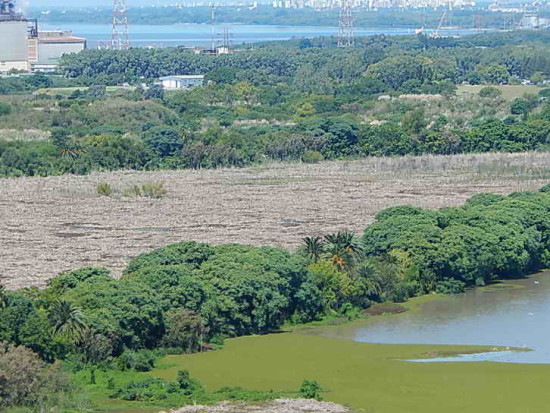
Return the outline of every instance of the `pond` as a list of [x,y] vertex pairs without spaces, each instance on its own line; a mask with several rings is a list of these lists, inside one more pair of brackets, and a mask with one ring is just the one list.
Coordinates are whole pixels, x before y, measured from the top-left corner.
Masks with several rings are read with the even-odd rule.
[[550,363],[550,272],[544,272],[524,279],[512,280],[480,288],[472,289],[464,293],[425,303],[417,310],[393,316],[379,316],[362,322],[334,327],[323,328],[311,332],[323,336],[341,338],[362,342],[397,344],[453,344],[503,346],[531,349],[534,351],[506,351],[495,353],[465,355],[450,361],[479,361],[486,360],[502,362],[531,363]]

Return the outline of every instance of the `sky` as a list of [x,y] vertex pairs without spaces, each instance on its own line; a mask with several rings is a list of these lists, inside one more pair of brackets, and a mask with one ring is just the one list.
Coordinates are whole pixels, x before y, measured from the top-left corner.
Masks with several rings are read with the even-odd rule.
[[[66,0],[32,0],[29,2],[31,7],[49,8],[50,7],[103,7],[112,5],[112,1],[108,0],[80,0],[76,1]],[[144,5],[151,4],[151,2],[142,1],[140,5]],[[130,1],[133,3],[135,1]]]

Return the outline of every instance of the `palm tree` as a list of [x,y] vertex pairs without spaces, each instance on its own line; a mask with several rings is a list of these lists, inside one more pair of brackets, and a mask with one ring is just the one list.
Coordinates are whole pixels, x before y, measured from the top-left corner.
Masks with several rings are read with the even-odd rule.
[[330,257],[330,260],[337,266],[339,270],[351,270],[363,255],[363,249],[360,241],[354,233],[350,231],[341,231],[335,234],[330,234],[325,236],[326,244],[326,250]]
[[84,150],[77,148],[73,148],[67,147],[65,148],[61,148],[60,151],[61,157],[68,157],[74,161],[75,160],[85,152]]
[[75,341],[79,341],[86,327],[85,319],[80,308],[75,306],[66,300],[58,300],[53,303],[49,313],[51,322],[53,326],[52,331],[54,336],[65,336],[75,340]]
[[307,237],[303,238],[304,249],[310,258],[315,262],[317,262],[324,251],[324,243],[321,237],[317,236],[313,237]]

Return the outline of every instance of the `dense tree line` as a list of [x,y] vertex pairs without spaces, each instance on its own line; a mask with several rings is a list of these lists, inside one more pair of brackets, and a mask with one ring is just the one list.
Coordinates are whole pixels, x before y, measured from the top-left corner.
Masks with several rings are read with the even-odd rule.
[[[196,130],[201,125],[179,124],[174,112],[152,102],[134,109],[117,100],[113,102],[113,113],[107,115],[101,112],[95,121],[92,115],[95,109],[86,100],[73,104],[62,117],[55,111],[56,121],[68,123],[52,128],[51,139],[39,141],[0,141],[0,176],[42,176],[69,173],[83,174],[95,170],[182,168],[238,167],[261,162],[265,160],[317,162],[324,159],[356,158],[368,156],[390,156],[484,152],[514,152],[538,150],[547,150],[550,144],[550,107],[535,100],[517,99],[511,105],[512,115],[504,120],[489,118],[473,122],[468,128],[460,129],[450,128],[445,117],[441,116],[429,125],[422,109],[408,111],[395,120],[384,121],[377,125],[365,125],[346,115],[322,117],[340,111],[338,101],[320,99],[311,103],[305,101],[295,106],[297,113],[294,126],[261,125],[242,128],[233,127],[225,128],[218,123],[227,117],[228,125],[235,121],[235,116],[221,111],[214,112],[219,118],[216,125],[206,129]],[[203,105],[193,106],[187,95],[175,95],[165,100],[167,106],[179,111],[183,105],[189,122],[203,109]],[[112,126],[101,121],[116,115],[117,110],[122,113]],[[78,122],[83,106],[87,112],[84,123]],[[538,104],[541,110],[531,113]],[[104,104],[99,100],[97,108]]]
[[[279,25],[338,26],[338,10],[317,10],[312,8],[296,9],[282,9],[264,5],[253,8],[225,6],[216,6],[215,23],[234,23],[264,25]],[[423,26],[427,28],[436,28],[439,23],[442,11],[429,9],[424,10],[380,9],[375,12],[367,10],[358,9],[354,11],[354,20],[357,27],[384,27],[411,28],[415,29]],[[209,7],[156,7],[128,8],[128,17],[130,24],[146,24],[211,23],[211,11]],[[31,14],[44,22],[58,22],[110,24],[112,10],[105,8],[81,8],[79,9],[49,9],[47,14],[41,13],[42,10],[31,10]],[[454,10],[449,20],[450,25],[473,29],[476,25],[476,16],[483,15],[483,23],[481,28],[490,28],[501,29],[510,27],[509,17],[503,13],[464,9],[466,10]]]
[[[222,67],[234,68],[243,73],[243,77],[253,84],[286,82],[306,67],[310,67],[321,76],[338,83],[360,78],[370,65],[392,59],[386,62],[392,77],[397,74],[403,78],[400,83],[413,78],[423,81],[448,80],[457,83],[464,81],[474,82],[505,83],[512,77],[526,78],[537,72],[550,76],[550,61],[542,51],[548,48],[548,32],[519,31],[502,33],[480,34],[457,38],[431,38],[427,36],[372,36],[357,39],[357,47],[348,50],[335,48],[335,38],[304,39],[286,42],[272,42],[250,48],[241,53],[217,56],[197,55],[184,48],[132,49],[123,52],[108,50],[87,50],[78,54],[66,55],[61,62],[61,71],[65,76],[78,77],[83,81],[114,84],[125,81],[133,82],[142,78],[151,79],[174,74],[205,74]],[[502,74],[507,73],[505,78],[498,78],[500,65]],[[395,88],[395,83],[389,82],[388,86]],[[414,68],[408,67],[412,62]]]

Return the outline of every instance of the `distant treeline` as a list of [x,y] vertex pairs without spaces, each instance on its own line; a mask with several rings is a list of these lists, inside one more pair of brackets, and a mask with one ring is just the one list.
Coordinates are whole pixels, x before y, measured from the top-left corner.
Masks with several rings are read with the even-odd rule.
[[[255,8],[227,6],[215,8],[215,23],[232,23],[264,25],[327,26],[338,26],[338,9],[328,10],[317,10],[312,8],[298,9],[284,9],[261,5]],[[375,11],[356,9],[353,14],[355,25],[361,27],[414,28],[435,29],[439,24],[443,10],[427,9],[423,10],[381,9]],[[196,23],[211,24],[211,9],[207,7],[173,7],[162,7],[128,8],[128,17],[130,24],[161,24]],[[509,29],[515,27],[522,14],[518,13],[514,15],[508,13],[490,12],[480,9],[467,9],[448,12],[444,25],[465,28],[490,29]],[[112,18],[112,11],[107,8],[77,8],[49,10],[47,14],[42,14],[40,9],[31,10],[31,15],[43,22],[59,22],[109,24]]]
[[144,78],[151,79],[173,74],[206,74],[215,69],[230,68],[237,70],[252,84],[274,84],[280,82],[287,82],[305,70],[316,71],[315,81],[321,81],[320,89],[335,82],[346,83],[362,77],[369,66],[376,64],[384,65],[385,74],[380,74],[380,79],[395,89],[408,80],[433,81],[446,80],[456,83],[466,81],[470,83],[507,83],[511,75],[522,79],[539,72],[550,77],[550,59],[544,51],[549,48],[550,32],[516,31],[516,32],[490,33],[466,36],[462,38],[431,38],[427,36],[372,36],[357,39],[357,47],[349,49],[339,49],[335,47],[336,38],[319,38],[267,43],[258,45],[241,53],[217,56],[197,55],[183,48],[133,49],[126,51],[98,50],[86,50],[78,54],[66,55],[61,62],[61,73],[89,84],[114,84],[126,81],[134,82]]
[[57,175],[67,173],[85,174],[95,170],[116,170],[123,169],[146,170],[192,168],[239,167],[261,162],[267,159],[287,161],[319,162],[324,159],[357,158],[368,156],[394,156],[424,154],[449,154],[477,152],[517,152],[535,150],[548,150],[550,146],[550,107],[546,106],[543,115],[528,121],[508,123],[500,120],[488,120],[477,126],[459,133],[447,133],[444,129],[445,123],[426,131],[422,112],[418,111],[408,116],[406,125],[390,122],[377,126],[360,125],[345,119],[324,119],[316,118],[289,129],[272,130],[268,127],[249,128],[225,133],[220,129],[209,130],[201,134],[197,133],[186,138],[175,127],[153,127],[143,131],[140,138],[123,136],[122,131],[98,127],[90,130],[90,135],[79,139],[70,138],[63,129],[55,130],[52,140],[46,141],[0,141],[0,177],[35,176]]

